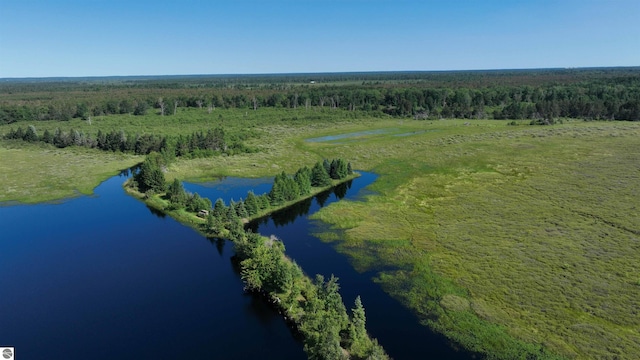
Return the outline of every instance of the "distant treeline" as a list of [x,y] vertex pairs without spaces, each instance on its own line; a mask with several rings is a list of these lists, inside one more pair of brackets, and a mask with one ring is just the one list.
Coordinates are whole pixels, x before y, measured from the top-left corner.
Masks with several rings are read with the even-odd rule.
[[374,111],[402,117],[437,118],[551,119],[555,117],[639,121],[640,117],[640,68],[613,68],[609,69],[452,72],[434,72],[315,74],[256,76],[216,77],[206,76],[153,78],[148,80],[124,79],[120,81],[56,82],[18,82],[0,83],[0,124],[24,121],[65,120],[115,114],[145,115],[150,109],[162,116],[173,116],[179,108],[199,108],[210,112],[217,108],[258,109],[262,107]]
[[154,152],[180,157],[206,157],[218,154],[231,154],[251,152],[252,150],[236,140],[228,145],[223,127],[218,127],[205,133],[199,131],[187,136],[180,135],[172,139],[165,136],[149,134],[131,134],[122,130],[103,133],[100,129],[95,137],[89,135],[77,130],[64,131],[58,128],[53,133],[46,129],[41,136],[33,125],[29,125],[24,130],[21,126],[16,129],[11,129],[4,135],[4,139],[15,139],[30,142],[42,142],[54,145],[59,148],[65,148],[71,146],[80,146],[90,148],[95,148],[105,151],[118,151],[140,155],[144,155]]

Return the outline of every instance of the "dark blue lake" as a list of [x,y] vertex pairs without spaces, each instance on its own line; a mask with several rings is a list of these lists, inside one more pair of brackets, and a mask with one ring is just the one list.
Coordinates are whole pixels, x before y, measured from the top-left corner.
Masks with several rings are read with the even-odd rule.
[[[15,346],[18,359],[110,359],[116,356],[123,359],[174,358],[197,359],[242,359],[255,358],[296,359],[305,358],[301,343],[296,340],[280,316],[259,299],[243,293],[241,281],[230,260],[233,252],[232,244],[223,240],[208,239],[168,217],[156,216],[142,203],[126,195],[120,186],[126,178],[115,176],[96,187],[94,196],[71,199],[60,204],[20,205],[0,207],[0,345]],[[419,324],[415,316],[386,294],[371,280],[372,274],[359,274],[350,265],[347,258],[310,234],[325,225],[307,219],[307,214],[342,198],[356,200],[366,186],[375,180],[375,174],[363,173],[362,177],[296,206],[249,225],[266,235],[275,234],[285,242],[288,254],[300,264],[307,274],[334,274],[340,278],[341,290],[347,308],[351,308],[356,295],[361,295],[367,312],[368,328],[394,358],[470,358],[467,354],[455,353],[443,339]],[[248,189],[260,194],[270,190],[271,178],[252,180],[227,178],[220,181],[203,184],[185,184],[186,189],[212,199],[237,200],[245,197]]]

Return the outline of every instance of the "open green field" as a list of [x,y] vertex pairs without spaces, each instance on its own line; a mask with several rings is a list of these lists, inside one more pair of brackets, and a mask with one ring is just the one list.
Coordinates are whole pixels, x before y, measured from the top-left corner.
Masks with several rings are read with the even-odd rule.
[[[420,316],[420,320],[465,346],[497,358],[517,358],[546,351],[568,358],[609,358],[632,359],[640,357],[640,176],[640,122],[586,122],[571,120],[552,126],[507,125],[507,121],[481,120],[413,120],[369,117],[366,113],[337,110],[263,109],[255,111],[215,109],[211,114],[199,109],[186,109],[166,118],[152,113],[142,117],[123,115],[93,118],[91,124],[83,120],[37,122],[37,129],[73,128],[95,134],[97,129],[159,134],[187,134],[221,124],[231,133],[244,136],[244,142],[260,151],[255,153],[176,161],[169,166],[166,179],[202,179],[220,176],[272,176],[325,158],[344,157],[357,169],[374,171],[380,175],[365,202],[340,202],[322,210],[316,217],[335,225],[334,233],[322,235],[329,240],[339,238],[337,249],[349,255],[358,270],[381,270],[376,281]],[[0,142],[0,201],[38,202],[91,191],[101,180],[142,159],[138,157],[76,148],[64,149],[12,142]],[[352,133],[350,137],[310,143],[304,139]],[[0,132],[6,132],[10,126],[0,126]]]
[[317,143],[305,146],[328,155],[340,153],[355,160],[356,167],[374,170],[381,175],[372,188],[379,194],[370,196],[366,202],[340,202],[320,211],[317,217],[342,229],[338,249],[350,255],[358,270],[385,269],[377,278],[383,287],[419,314],[424,322],[470,348],[503,358],[515,358],[536,350],[538,343],[556,354],[571,358],[611,358],[632,359],[640,356],[640,123],[572,123],[552,127],[510,126],[495,122],[472,122],[468,127],[457,121],[442,121],[422,126],[430,131],[399,139],[391,135],[365,138],[343,144]]
[[0,203],[7,202],[35,203],[40,202],[58,200],[83,194],[91,194],[93,190],[99,183],[116,174],[120,171],[141,162],[143,157],[137,156],[102,152],[98,150],[75,148],[58,149],[48,145],[39,145],[29,144],[19,141],[0,141],[0,182],[2,186],[0,190]]

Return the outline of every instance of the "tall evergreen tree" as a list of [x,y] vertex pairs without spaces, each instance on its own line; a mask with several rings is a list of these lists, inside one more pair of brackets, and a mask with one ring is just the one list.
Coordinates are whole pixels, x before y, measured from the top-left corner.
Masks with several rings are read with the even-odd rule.
[[295,173],[294,178],[298,186],[300,195],[308,195],[311,191],[311,170],[306,166],[301,168]]
[[165,179],[164,174],[161,169],[158,163],[153,158],[148,156],[142,164],[139,171],[135,177],[140,191],[145,192],[149,190],[153,190],[157,192],[162,192],[165,188]]
[[274,182],[270,191],[269,195],[270,205],[277,206],[281,204],[285,201],[285,182],[286,174],[282,173],[283,174],[279,174],[274,178]]
[[186,202],[187,196],[181,181],[176,178],[167,188],[167,197],[171,203],[175,205],[176,209],[184,206]]
[[215,203],[213,207],[212,213],[216,218],[221,219],[225,217],[227,212],[226,206],[221,198],[218,198]]
[[235,209],[237,214],[239,218],[246,218],[249,216],[247,211],[245,205],[244,201],[241,199],[240,200],[238,203],[236,203]]
[[339,158],[332,160],[332,161],[330,165],[330,177],[333,179],[343,179],[347,177],[349,173],[348,170],[348,165],[343,159]]
[[262,210],[264,210],[269,209],[270,205],[270,202],[268,194],[263,194],[258,197],[260,208]]
[[331,179],[326,169],[321,162],[317,162],[312,170],[311,179],[311,185],[315,187],[320,187],[327,186],[331,184]]
[[253,192],[254,191],[249,191],[247,195],[247,197],[244,203],[245,203],[245,207],[249,216],[251,216],[256,215],[259,211],[259,206],[257,198]]
[[324,159],[322,163],[323,166],[325,169],[328,175],[330,173],[331,165],[328,159]]
[[355,306],[352,310],[352,316],[349,331],[349,335],[351,344],[350,349],[350,353],[360,358],[366,358],[369,351],[372,345],[366,331],[366,319],[364,307],[363,307],[360,296],[357,296],[355,300]]

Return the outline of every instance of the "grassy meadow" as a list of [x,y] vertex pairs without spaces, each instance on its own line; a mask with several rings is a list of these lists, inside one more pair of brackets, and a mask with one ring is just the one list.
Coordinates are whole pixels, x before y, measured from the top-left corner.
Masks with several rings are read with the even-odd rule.
[[428,131],[399,139],[392,135],[371,137],[342,144],[321,143],[307,146],[328,153],[354,154],[356,168],[372,169],[381,175],[372,187],[377,193],[363,202],[340,202],[322,210],[315,216],[340,228],[338,248],[352,257],[354,265],[361,271],[383,269],[377,279],[385,289],[419,314],[423,322],[470,348],[498,358],[522,358],[527,354],[539,354],[541,345],[553,353],[568,358],[609,358],[632,359],[640,356],[640,162],[640,123],[592,123],[576,122],[550,127],[512,126],[493,121],[479,122],[442,121],[420,124]]
[[125,169],[142,161],[143,157],[123,154],[107,153],[92,149],[74,148],[59,149],[45,144],[27,144],[21,141],[0,141],[0,182],[2,186],[0,190],[0,204],[4,202],[34,203],[58,200],[84,194],[91,194],[96,186],[101,182]]
[[[184,159],[172,164],[167,176],[170,181],[175,177],[192,180],[213,178],[231,175],[249,177],[270,176],[283,171],[293,171],[302,166],[312,164],[321,159],[313,154],[293,154],[290,139],[330,126],[338,128],[347,127],[352,123],[368,123],[372,121],[365,113],[314,109],[289,110],[265,108],[257,111],[232,109],[215,109],[210,113],[205,109],[189,109],[179,108],[176,115],[161,116],[151,110],[145,116],[136,116],[128,114],[92,117],[90,121],[78,119],[67,121],[46,121],[0,125],[0,137],[13,129],[34,125],[39,136],[47,129],[53,133],[57,127],[64,131],[74,129],[95,137],[99,130],[106,132],[123,130],[130,134],[185,135],[222,126],[229,135],[242,138],[243,142],[256,149],[257,153],[226,157],[203,158],[190,160]],[[143,161],[144,157],[77,147],[60,149],[44,144],[0,139],[0,202],[13,201],[23,203],[33,203],[56,200],[83,194],[89,194],[100,182],[122,170]]]
[[[269,177],[327,158],[342,157],[356,168],[380,174],[365,202],[341,201],[321,210],[316,217],[335,226],[331,233],[321,235],[350,257],[359,271],[378,270],[376,281],[418,315],[422,322],[470,349],[488,354],[489,358],[561,357],[580,359],[634,359],[640,356],[640,122],[585,122],[571,119],[552,126],[507,125],[507,121],[481,120],[402,120],[340,110],[260,108],[256,111],[233,109],[178,109],[178,115],[162,117],[151,112],[145,116],[118,115],[65,122],[48,121],[35,124],[38,131],[73,128],[90,133],[123,129],[128,132],[178,135],[223,125],[227,131],[259,151],[255,153],[175,161],[167,168],[166,179],[206,179],[220,176]],[[38,202],[87,192],[118,170],[142,160],[138,157],[78,148],[56,149],[52,147],[2,141],[0,145],[0,201]],[[352,135],[327,141],[310,142],[305,139],[348,133]],[[0,126],[1,134],[12,126]]]

